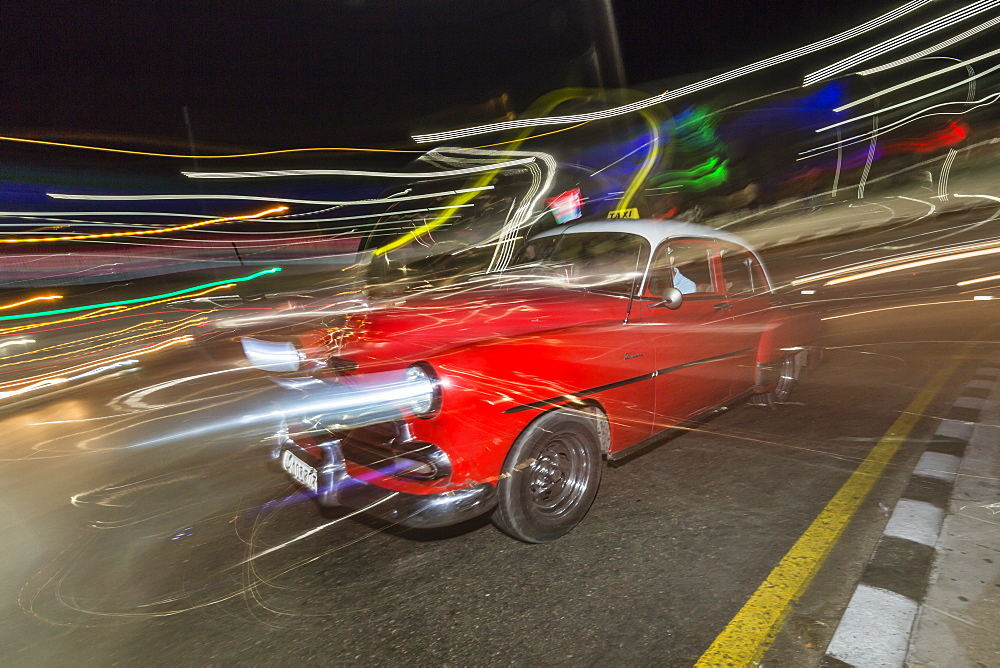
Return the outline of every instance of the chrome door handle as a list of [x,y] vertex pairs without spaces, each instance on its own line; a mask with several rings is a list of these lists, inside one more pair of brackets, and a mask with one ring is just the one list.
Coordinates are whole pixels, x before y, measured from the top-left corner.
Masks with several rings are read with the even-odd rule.
[[732,308],[732,304],[725,302],[715,304],[713,308],[718,311],[728,310]]

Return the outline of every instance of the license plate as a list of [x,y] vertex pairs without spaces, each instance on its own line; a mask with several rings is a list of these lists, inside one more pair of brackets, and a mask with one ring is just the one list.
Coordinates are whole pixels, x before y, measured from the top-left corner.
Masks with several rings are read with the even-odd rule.
[[318,474],[316,469],[310,466],[296,456],[288,450],[284,450],[282,457],[282,466],[285,471],[298,482],[309,489],[314,492],[318,492]]

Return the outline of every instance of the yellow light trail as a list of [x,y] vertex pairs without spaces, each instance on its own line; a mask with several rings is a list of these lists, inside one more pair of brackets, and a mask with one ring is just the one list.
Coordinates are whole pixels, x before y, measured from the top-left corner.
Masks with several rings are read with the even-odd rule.
[[60,384],[72,379],[63,376],[70,374],[79,374],[96,369],[102,366],[122,361],[126,359],[148,354],[194,340],[193,336],[181,336],[158,344],[84,364],[79,365],[48,374],[33,377],[33,378],[0,384],[0,398],[4,398],[54,384]]
[[45,296],[41,296],[10,304],[4,305],[0,305],[0,310],[10,309],[37,301],[48,300],[54,300],[63,298],[63,295],[49,295]]
[[141,236],[166,233],[195,228],[211,224],[254,219],[289,210],[288,207],[281,206],[273,208],[254,214],[213,219],[185,225],[152,230],[106,233],[87,235],[79,235],[48,237],[42,237],[22,239],[0,239],[0,243],[10,244],[23,243],[32,243],[85,240],[130,236]]
[[[68,344],[64,344],[4,357],[6,359],[27,355],[31,355],[30,361],[34,363],[74,355],[78,355],[115,347],[119,347],[127,342],[172,334],[179,330],[204,324],[208,320],[199,314],[175,323],[126,337],[119,336],[131,330],[162,322],[162,320],[149,321],[137,324],[118,331],[77,340]],[[38,353],[66,347],[73,344],[81,344],[92,339],[107,338],[111,336],[115,337],[112,342],[99,343],[90,347],[76,348],[44,357],[37,357]],[[0,368],[19,365],[23,362],[9,362],[5,364],[0,364]]]
[[[139,323],[117,330],[77,339],[69,343],[63,344],[58,344],[14,354],[1,356],[0,359],[9,360],[31,354],[33,362],[36,358],[35,355],[53,350],[64,348],[70,345],[82,344],[99,339],[118,336],[134,329],[146,326],[154,326],[159,323],[164,322],[160,319]],[[18,361],[0,365],[0,367],[17,365]],[[41,360],[50,358],[37,358]],[[34,343],[35,340],[28,340]]]
[[[308,147],[233,154],[201,155],[159,153],[60,142],[16,137],[0,136],[0,141],[5,141],[40,145],[142,156],[191,160],[228,159],[306,152],[356,152],[379,153],[426,153],[426,149],[402,149],[351,147]],[[584,121],[572,126],[527,136],[525,140],[543,137],[581,127],[590,121]],[[509,143],[509,140],[475,147],[472,148],[489,148]]]

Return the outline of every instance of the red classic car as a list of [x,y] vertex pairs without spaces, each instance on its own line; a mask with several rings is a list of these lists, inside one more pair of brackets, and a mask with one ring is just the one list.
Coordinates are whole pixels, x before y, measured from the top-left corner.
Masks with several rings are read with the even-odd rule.
[[654,443],[662,433],[748,396],[761,404],[785,398],[812,349],[813,325],[777,299],[760,257],[736,236],[688,223],[615,220],[564,225],[535,236],[524,245],[510,270],[456,287],[410,296],[347,316],[342,326],[316,329],[290,342],[243,338],[244,351],[255,367],[283,373],[274,380],[284,387],[283,421],[273,443],[273,454],[285,471],[324,505],[349,507],[404,526],[436,528],[490,512],[497,528],[526,542],[546,542],[567,533],[584,518],[597,492],[605,460],[616,460]]

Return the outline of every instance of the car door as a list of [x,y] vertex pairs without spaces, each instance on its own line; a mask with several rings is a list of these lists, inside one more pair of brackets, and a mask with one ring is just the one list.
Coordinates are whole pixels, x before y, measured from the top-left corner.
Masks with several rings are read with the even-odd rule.
[[[641,295],[633,300],[630,322],[653,343],[655,359],[654,393],[656,426],[662,430],[724,401],[728,396],[734,371],[733,343],[731,333],[731,318],[717,274],[717,246],[711,239],[679,238],[666,241],[655,250]],[[665,289],[676,286],[683,294],[682,304],[676,309],[667,308],[662,299]]]
[[727,302],[730,306],[729,312],[733,319],[732,337],[737,348],[742,351],[735,366],[731,393],[736,394],[752,388],[755,380],[758,344],[762,333],[770,319],[773,295],[758,258],[744,248],[727,242],[719,242],[720,262]]

